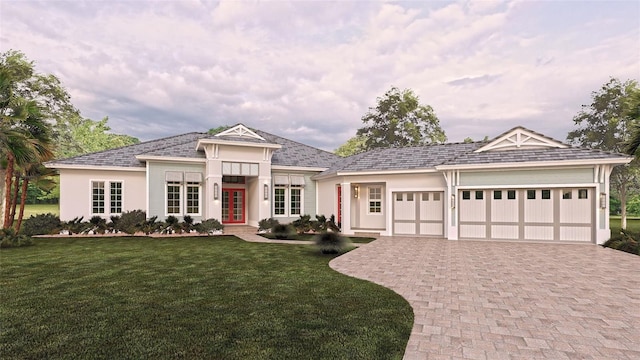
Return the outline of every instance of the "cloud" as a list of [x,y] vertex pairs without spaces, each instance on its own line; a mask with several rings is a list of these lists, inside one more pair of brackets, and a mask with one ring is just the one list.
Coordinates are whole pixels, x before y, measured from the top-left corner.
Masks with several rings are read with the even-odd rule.
[[[436,2],[347,2],[224,1],[216,2],[186,1],[160,2],[2,2],[0,16],[0,50],[18,49],[37,62],[37,70],[58,75],[85,116],[99,118],[109,115],[112,131],[149,139],[240,122],[332,151],[356,133],[365,112],[392,86],[413,89],[422,102],[433,106],[450,140],[495,136],[518,124],[563,140],[581,103],[610,76],[629,78],[639,74],[640,22],[636,16],[640,8],[636,3],[593,4],[594,12],[577,9],[565,18],[555,15],[562,5],[549,2],[486,1]],[[599,19],[607,19],[606,31],[600,31]]]

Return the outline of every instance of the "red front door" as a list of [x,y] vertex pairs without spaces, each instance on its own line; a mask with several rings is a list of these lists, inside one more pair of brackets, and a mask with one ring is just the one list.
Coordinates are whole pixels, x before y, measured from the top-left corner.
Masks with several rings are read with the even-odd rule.
[[245,189],[222,189],[222,223],[232,224],[237,223],[245,223]]

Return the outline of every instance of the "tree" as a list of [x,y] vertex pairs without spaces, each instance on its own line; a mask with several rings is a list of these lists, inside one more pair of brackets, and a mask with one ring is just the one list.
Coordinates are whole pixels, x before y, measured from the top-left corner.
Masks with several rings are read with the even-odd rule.
[[66,118],[77,111],[70,102],[70,97],[55,76],[36,73],[33,62],[27,60],[22,52],[14,51],[8,51],[0,55],[0,153],[2,161],[0,168],[0,217],[5,228],[14,220],[10,217],[13,203],[17,201],[14,186],[18,186],[16,180],[16,170],[34,163],[38,163],[50,159],[52,155],[52,136],[54,136],[52,124],[59,124],[63,126]]
[[395,147],[446,142],[446,137],[440,126],[439,121],[432,107],[428,105],[421,105],[418,97],[409,88],[402,91],[393,86],[383,97],[377,99],[377,106],[371,109],[361,118],[365,126],[357,131],[357,135],[365,139],[365,150],[381,147]]
[[632,123],[630,127],[630,135],[628,140],[625,144],[626,146],[625,150],[627,154],[636,156],[636,158],[640,157],[640,152],[638,151],[640,147],[640,89],[636,87],[632,88],[625,104],[624,114],[632,120]]
[[357,135],[347,140],[347,142],[342,145],[334,151],[335,154],[342,157],[346,157],[360,153],[366,150],[365,146],[366,138],[359,135]]
[[[626,111],[630,96],[637,90],[637,81],[630,80],[623,83],[612,77],[600,90],[592,93],[592,103],[588,105],[582,105],[582,109],[573,119],[577,129],[568,133],[567,140],[572,144],[584,147],[620,153],[624,151],[630,134],[629,130],[633,120]],[[615,192],[621,203],[621,227],[626,230],[627,220],[626,204],[628,195],[637,191],[637,182],[639,173],[635,163],[630,166],[619,166],[614,168],[610,177],[611,189]]]
[[60,144],[56,150],[56,158],[65,158],[105,150],[139,143],[139,139],[128,135],[122,135],[110,133],[111,128],[107,125],[108,121],[108,117],[104,117],[101,121],[96,121],[83,117],[78,114],[75,114],[68,119],[65,127],[62,131],[66,132],[64,137],[69,140]]

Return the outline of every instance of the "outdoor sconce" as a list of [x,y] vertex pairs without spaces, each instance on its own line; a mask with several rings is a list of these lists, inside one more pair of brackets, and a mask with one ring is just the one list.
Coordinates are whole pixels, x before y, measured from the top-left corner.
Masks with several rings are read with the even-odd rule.
[[264,200],[268,200],[269,198],[269,188],[268,184],[264,184],[264,188],[263,186],[264,192]]
[[214,200],[218,200],[219,198],[219,187],[218,183],[214,183],[213,194]]
[[607,198],[606,193],[600,193],[600,208],[602,209],[606,209],[606,202]]
[[355,186],[354,189],[354,198],[356,198],[356,200],[359,196],[359,186]]
[[453,193],[451,196],[451,208],[454,209],[455,209],[455,196]]

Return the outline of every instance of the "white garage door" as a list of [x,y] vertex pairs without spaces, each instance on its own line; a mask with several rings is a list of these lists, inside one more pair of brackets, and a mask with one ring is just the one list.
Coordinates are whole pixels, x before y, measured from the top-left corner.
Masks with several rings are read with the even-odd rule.
[[461,239],[496,239],[519,240],[582,241],[589,242],[593,241],[595,220],[593,211],[595,202],[593,189],[585,188],[574,188],[570,189],[519,189],[465,190],[459,192],[459,233]]
[[393,233],[397,235],[410,235],[433,236],[442,237],[444,234],[444,192],[395,192],[392,194],[393,200]]

